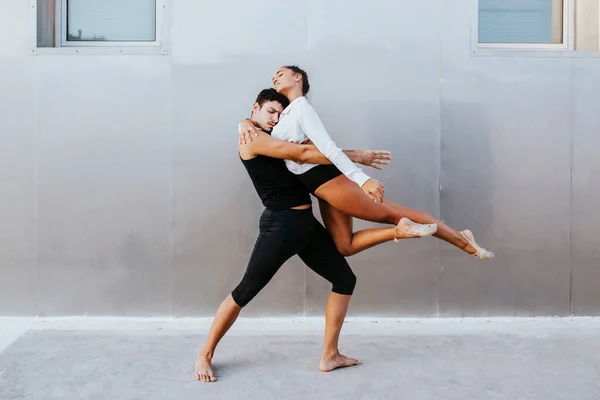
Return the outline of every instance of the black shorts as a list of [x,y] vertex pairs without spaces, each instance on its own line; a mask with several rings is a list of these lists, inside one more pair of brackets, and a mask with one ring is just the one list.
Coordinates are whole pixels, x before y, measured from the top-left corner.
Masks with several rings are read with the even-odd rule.
[[311,194],[315,195],[315,191],[322,185],[342,174],[340,170],[334,165],[319,165],[312,168],[306,172],[298,176],[300,180],[308,190]]
[[241,307],[247,305],[273,277],[278,270],[288,259],[297,254],[308,267],[331,283],[333,292],[344,295],[352,295],[356,282],[356,278],[346,260],[336,248],[332,238],[328,232],[315,218],[311,208],[304,210],[285,210],[275,211],[267,209],[263,213],[260,219],[260,232],[250,259],[244,276],[239,284],[232,292],[233,300]]

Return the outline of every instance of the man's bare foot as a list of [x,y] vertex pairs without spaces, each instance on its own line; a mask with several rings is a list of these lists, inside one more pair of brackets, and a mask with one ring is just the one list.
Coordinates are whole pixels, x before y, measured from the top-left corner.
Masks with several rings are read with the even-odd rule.
[[195,366],[195,375],[197,379],[203,382],[216,382],[217,380],[212,369],[211,361],[211,357],[201,354],[196,361]]
[[319,370],[323,372],[329,372],[339,368],[349,367],[359,365],[361,361],[351,358],[347,357],[338,353],[331,356],[323,356],[320,362]]
[[417,238],[430,236],[434,234],[437,230],[437,224],[419,224],[403,216],[399,222],[396,227],[396,234],[395,241],[405,238]]

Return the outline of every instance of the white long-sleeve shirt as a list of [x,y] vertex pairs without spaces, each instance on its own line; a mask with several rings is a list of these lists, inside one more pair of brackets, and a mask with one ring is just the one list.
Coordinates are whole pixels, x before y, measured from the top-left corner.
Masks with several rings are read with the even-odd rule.
[[[313,107],[309,104],[306,98],[303,96],[293,100],[280,116],[279,123],[276,125],[271,133],[272,137],[296,143],[301,143],[310,139],[319,151],[331,161],[342,173],[361,187],[370,178],[347,157],[340,148],[338,148],[329,135]],[[289,170],[296,175],[300,175],[317,166],[312,164],[299,164],[290,160],[285,160],[286,165]]]

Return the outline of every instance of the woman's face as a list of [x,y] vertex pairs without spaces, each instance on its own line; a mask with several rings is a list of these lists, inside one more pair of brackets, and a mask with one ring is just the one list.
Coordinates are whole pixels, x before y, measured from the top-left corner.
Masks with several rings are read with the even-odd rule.
[[275,90],[280,93],[284,92],[293,87],[297,86],[302,78],[300,74],[295,73],[289,69],[284,67],[280,67],[274,75],[272,79]]

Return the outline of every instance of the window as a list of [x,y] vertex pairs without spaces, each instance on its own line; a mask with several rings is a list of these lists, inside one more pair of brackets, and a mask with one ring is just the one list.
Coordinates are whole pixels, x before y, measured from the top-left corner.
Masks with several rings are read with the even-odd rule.
[[478,48],[507,49],[517,49],[600,50],[600,13],[599,0],[478,0],[478,4],[474,35],[477,39],[476,44]]
[[479,0],[479,43],[542,43],[563,44],[563,1],[559,0]]
[[99,52],[134,53],[166,53],[165,39],[166,25],[166,0],[34,0],[36,36],[36,48],[34,52],[49,48],[60,49],[69,53],[95,53]]
[[156,0],[132,0],[128,1],[118,0],[67,0],[66,5],[66,42],[99,41],[106,41],[121,42],[125,41],[138,42],[154,42],[156,35]]

